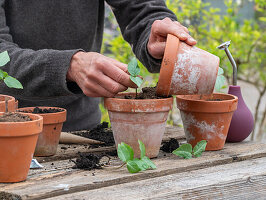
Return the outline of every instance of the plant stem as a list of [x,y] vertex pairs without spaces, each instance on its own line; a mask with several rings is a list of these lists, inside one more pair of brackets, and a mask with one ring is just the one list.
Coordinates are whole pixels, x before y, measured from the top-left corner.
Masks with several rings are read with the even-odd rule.
[[137,88],[135,89],[136,93],[136,97],[135,97],[137,100]]

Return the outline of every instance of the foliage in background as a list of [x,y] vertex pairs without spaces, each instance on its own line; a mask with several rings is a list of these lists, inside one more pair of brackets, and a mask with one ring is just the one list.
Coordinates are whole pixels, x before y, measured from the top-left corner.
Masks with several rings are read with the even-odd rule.
[[[256,103],[255,118],[257,124],[254,132],[258,132],[257,136],[260,140],[265,130],[263,126],[266,116],[266,107],[262,112],[262,116],[259,118],[259,107],[263,105],[262,98],[266,93],[266,56],[265,52],[266,42],[265,25],[266,19],[265,15],[266,5],[265,0],[254,0],[255,15],[256,19],[240,20],[244,17],[239,14],[240,9],[246,1],[223,0],[227,10],[222,10],[218,8],[211,7],[210,3],[206,3],[202,0],[166,0],[167,7],[176,14],[179,22],[188,27],[191,34],[198,42],[196,46],[218,56],[221,60],[220,67],[224,68],[224,74],[231,85],[232,68],[230,63],[226,56],[224,51],[217,49],[217,46],[226,41],[231,40],[230,50],[235,60],[238,67],[238,79],[245,81],[255,86],[259,94],[259,98]],[[124,63],[128,63],[133,56],[130,45],[126,43],[120,34],[113,36],[109,35],[105,37],[104,44],[103,53],[108,56],[112,57]],[[141,68],[141,74],[145,77],[151,78],[147,80],[144,86],[155,84],[158,79],[158,74],[151,74],[140,64]],[[109,17],[111,23],[116,24],[112,13]],[[112,25],[116,27],[119,32],[118,26]],[[253,132],[252,139],[255,139]]]

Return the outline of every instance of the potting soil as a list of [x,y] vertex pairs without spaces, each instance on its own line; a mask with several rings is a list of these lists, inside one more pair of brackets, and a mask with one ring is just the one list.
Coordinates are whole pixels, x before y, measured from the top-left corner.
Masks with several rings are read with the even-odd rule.
[[135,95],[127,95],[123,98],[128,99],[159,99],[166,98],[168,97],[158,96],[156,93],[156,87],[144,87],[143,89],[142,87],[142,92],[137,95],[137,98],[135,98]]
[[101,164],[99,163],[102,156],[95,155],[90,153],[79,153],[79,157],[75,160],[77,161],[70,160],[73,161],[75,164],[76,165],[72,168],[84,169],[86,170],[99,169],[101,168]]
[[8,113],[4,113],[1,117],[0,115],[0,122],[19,122],[32,121],[30,117],[19,113],[6,112]]
[[170,153],[172,153],[175,149],[179,148],[179,143],[176,139],[172,138],[167,142],[166,141],[160,149],[165,152]]

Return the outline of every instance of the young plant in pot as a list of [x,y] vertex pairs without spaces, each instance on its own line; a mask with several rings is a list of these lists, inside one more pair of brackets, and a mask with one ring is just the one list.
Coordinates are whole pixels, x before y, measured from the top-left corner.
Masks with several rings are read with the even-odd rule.
[[[140,99],[144,96],[143,93],[119,93],[116,97],[104,99],[104,104],[108,111],[112,129],[113,131],[116,147],[123,142],[129,145],[133,148],[135,157],[140,157],[141,154],[138,141],[139,140],[143,142],[146,148],[146,156],[150,158],[157,157],[160,147],[165,129],[167,119],[169,111],[172,107],[173,98],[172,97],[148,99]],[[131,79],[136,85],[140,86],[142,82],[142,79],[138,77],[140,70],[136,58],[133,58],[128,65],[128,71],[131,75]],[[143,89],[144,93],[148,90]],[[155,93],[155,87],[154,89],[154,95]]]
[[66,116],[67,112],[66,109],[57,107],[48,107],[43,106],[39,107],[29,107],[19,108],[18,111],[20,112],[37,114],[43,117],[43,130],[39,135],[38,141],[35,149],[34,156],[52,156],[56,154],[60,136],[63,124],[66,120]]
[[[13,182],[17,182],[25,180],[27,176],[35,147],[38,139],[38,134],[42,131],[42,127],[43,119],[41,116],[27,113],[1,112],[0,115],[0,156],[1,160],[0,165],[0,183]],[[7,73],[0,69],[0,79],[3,80],[6,85],[11,88],[23,88],[20,82],[14,78],[8,75]],[[0,66],[4,65],[10,60],[7,52],[0,53]],[[6,111],[11,109],[10,104],[15,103],[14,99],[7,96],[5,96],[5,102],[8,102],[8,109],[3,109]],[[15,106],[11,108],[15,111]]]
[[[14,97],[8,95],[0,94],[0,112],[14,112],[17,106],[17,102]],[[2,81],[10,88],[23,89],[23,87],[21,83],[18,80],[11,76],[6,72],[1,69],[0,70],[0,81]],[[10,60],[10,58],[7,51],[3,51],[5,52],[0,53],[0,67],[2,67],[6,65]]]
[[[214,93],[207,95],[177,95],[176,99],[177,101],[177,107],[179,108],[184,127],[184,129],[187,141],[189,143],[194,147],[199,141],[204,140],[208,141],[206,148],[206,150],[221,150],[224,146],[230,124],[233,114],[237,107],[238,98],[234,95],[218,93]],[[223,81],[224,77],[222,75],[223,71],[220,67],[216,83],[216,89],[219,91]]]

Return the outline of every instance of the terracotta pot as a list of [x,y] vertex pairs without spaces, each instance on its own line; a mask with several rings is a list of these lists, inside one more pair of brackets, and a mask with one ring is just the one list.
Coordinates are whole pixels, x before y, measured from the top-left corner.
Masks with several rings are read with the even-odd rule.
[[7,108],[8,108],[7,112],[11,112],[15,111],[17,104],[15,98],[11,96],[5,95],[0,95],[0,112],[6,112],[6,105],[5,102],[7,98],[8,107]]
[[158,82],[157,89],[156,93],[165,96],[174,95],[201,94],[211,94],[214,88],[218,72],[219,64],[219,58],[216,56],[194,46],[190,46],[183,42],[179,41],[179,39],[172,35],[168,34],[163,60],[161,65],[160,74]]
[[124,142],[132,147],[134,151],[136,157],[140,157],[140,152],[139,148],[138,139],[142,141],[146,148],[146,156],[152,158],[158,155],[164,132],[169,111],[172,107],[173,98],[171,97],[163,99],[123,99],[124,95],[135,95],[132,93],[125,93],[118,95],[122,98],[104,98],[104,104],[108,111],[112,129],[114,136],[116,146],[122,142]]
[[[224,146],[232,116],[237,107],[238,98],[234,95],[226,94],[215,93],[212,95],[179,95],[176,97],[177,101],[177,106],[180,110],[187,141],[189,143],[194,147],[199,141],[203,140],[207,140],[207,145],[206,150],[221,150]],[[211,100],[219,99],[219,101],[211,101]]]
[[[24,115],[28,115],[33,121],[21,122],[0,122],[0,159],[0,182],[17,182],[25,180],[27,177],[33,155],[38,137],[38,135],[42,130],[43,124],[43,120],[41,116],[33,114],[27,113],[21,113]],[[0,115],[4,115],[1,112]]]
[[[50,113],[45,113],[37,114],[43,117],[43,130],[39,135],[39,136],[34,154],[34,156],[51,156],[56,154],[58,143],[59,145],[59,140],[63,124],[66,120],[66,109],[55,107],[43,107],[41,106],[38,108],[43,109],[50,109],[48,108],[55,109],[59,109],[63,110],[62,112]],[[18,111],[30,112],[31,113],[35,107],[25,107],[23,108],[19,108]]]

